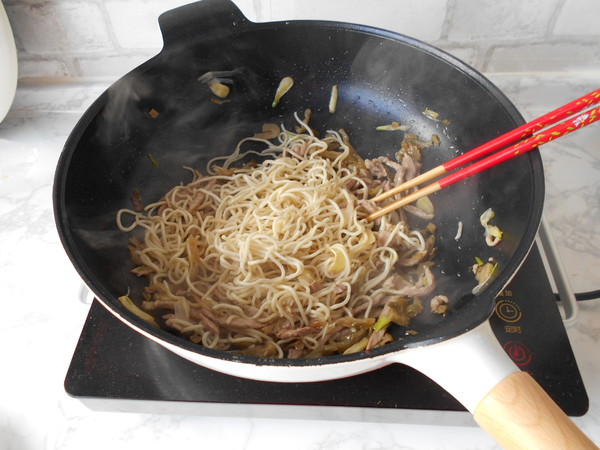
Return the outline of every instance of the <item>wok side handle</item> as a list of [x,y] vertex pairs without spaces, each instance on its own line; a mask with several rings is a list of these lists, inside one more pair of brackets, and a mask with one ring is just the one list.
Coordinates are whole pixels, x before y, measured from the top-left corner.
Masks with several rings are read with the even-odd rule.
[[505,449],[597,449],[599,448],[586,436],[554,402],[529,374],[525,372],[517,372],[510,375],[496,385],[482,400],[474,411],[474,418],[481,427]]
[[249,22],[234,2],[230,0],[202,0],[179,7],[165,12],[159,16],[158,20],[163,38],[165,48],[173,47],[179,44],[188,45],[198,39],[207,38],[215,39],[224,34],[230,33],[232,28],[241,28],[246,26]]

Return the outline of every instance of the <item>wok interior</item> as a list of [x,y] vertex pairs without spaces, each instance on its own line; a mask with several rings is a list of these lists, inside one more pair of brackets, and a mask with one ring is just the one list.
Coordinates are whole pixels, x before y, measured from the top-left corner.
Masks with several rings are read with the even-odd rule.
[[[358,152],[366,158],[395,154],[403,137],[401,132],[378,133],[374,127],[395,121],[412,126],[410,131],[427,141],[434,133],[440,137],[442,145],[423,150],[424,169],[431,168],[515,127],[523,121],[517,111],[495,87],[477,73],[443,53],[406,38],[362,27],[316,22],[293,22],[276,24],[239,23],[225,38],[219,33],[170,42],[162,53],[118,81],[88,110],[67,141],[57,172],[55,203],[59,231],[69,255],[86,283],[114,311],[160,338],[200,353],[231,359],[230,354],[208,350],[163,330],[155,330],[124,310],[116,298],[131,289],[131,297],[139,299],[144,280],[129,274],[133,266],[127,251],[128,236],[117,229],[114,216],[119,208],[130,208],[133,191],[139,190],[144,204],[160,199],[174,185],[192,180],[183,165],[203,170],[210,157],[231,154],[239,140],[261,130],[262,123],[275,122],[293,128],[293,114],[312,108],[311,125],[318,130],[345,128]],[[420,332],[413,336],[400,335],[400,340],[369,353],[373,355],[455,336],[483,322],[491,314],[496,295],[525,256],[534,237],[541,212],[543,184],[540,156],[533,152],[431,196],[436,209],[438,285],[437,293],[447,294],[453,311],[444,319],[425,310],[410,327]],[[228,70],[243,67],[231,88],[230,102],[219,105],[211,102],[211,92],[196,79],[207,71]],[[501,274],[478,298],[469,294],[476,283],[470,269],[476,258],[494,257],[501,265]],[[486,246],[478,216],[490,206],[496,213],[496,222],[506,234],[501,244],[493,248]],[[296,83],[277,108],[270,107],[275,89],[283,76],[292,76]],[[340,86],[336,114],[327,112],[331,85]],[[448,125],[423,116],[425,108],[438,112]],[[367,356],[361,354],[321,358],[320,363]],[[459,220],[464,225],[461,239],[455,240]],[[152,108],[160,114],[154,118],[147,114]],[[291,364],[315,364],[314,359]]]

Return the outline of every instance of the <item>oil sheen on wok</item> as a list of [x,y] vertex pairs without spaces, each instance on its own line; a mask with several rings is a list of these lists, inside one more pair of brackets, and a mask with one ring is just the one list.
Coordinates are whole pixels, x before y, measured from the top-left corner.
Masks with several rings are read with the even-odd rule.
[[[407,132],[394,156],[363,160],[352,146],[345,131],[328,131],[321,137],[297,116],[292,130],[269,123],[264,132],[242,140],[230,156],[211,160],[203,172],[190,168],[194,180],[174,187],[160,201],[142,207],[139,196],[134,199],[132,208],[117,212],[118,227],[131,235],[129,248],[135,275],[148,279],[142,299],[120,298],[124,305],[150,322],[177,331],[192,341],[210,348],[258,356],[298,358],[357,352],[386,344],[393,339],[387,328],[398,327],[411,334],[410,321],[426,307],[439,314],[445,314],[448,300],[437,292],[434,274],[435,226],[429,222],[435,213],[429,199],[405,207],[370,223],[364,218],[377,206],[368,199],[420,173],[421,151],[440,140],[423,141]],[[421,228],[410,227],[416,221]]]

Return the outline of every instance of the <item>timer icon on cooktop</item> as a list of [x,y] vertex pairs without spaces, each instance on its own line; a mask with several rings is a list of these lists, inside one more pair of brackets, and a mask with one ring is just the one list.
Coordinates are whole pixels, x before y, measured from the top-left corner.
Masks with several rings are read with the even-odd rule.
[[506,322],[513,323],[519,321],[522,317],[522,313],[520,308],[514,301],[503,299],[496,304],[495,311],[499,318]]

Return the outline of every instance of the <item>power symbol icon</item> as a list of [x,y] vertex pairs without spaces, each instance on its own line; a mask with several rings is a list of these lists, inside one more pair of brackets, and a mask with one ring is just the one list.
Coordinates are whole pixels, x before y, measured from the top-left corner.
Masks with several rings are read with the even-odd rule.
[[526,345],[521,342],[517,341],[508,341],[502,346],[506,352],[516,365],[520,367],[524,367],[530,364],[532,360],[532,354],[530,350]]

